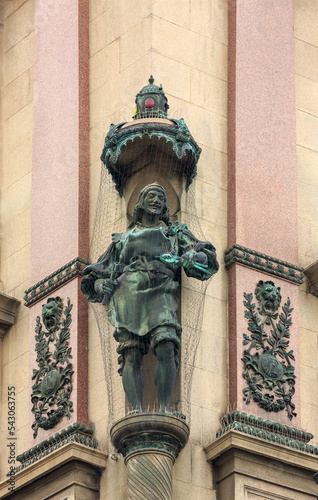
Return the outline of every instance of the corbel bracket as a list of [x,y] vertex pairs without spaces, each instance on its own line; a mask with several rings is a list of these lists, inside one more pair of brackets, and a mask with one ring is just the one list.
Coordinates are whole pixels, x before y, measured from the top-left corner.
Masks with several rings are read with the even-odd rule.
[[16,315],[18,307],[21,301],[13,297],[0,292],[0,338],[3,338],[7,331],[15,322]]
[[310,284],[310,293],[314,295],[314,296],[318,298],[318,260],[312,264],[304,270],[304,272],[308,279]]

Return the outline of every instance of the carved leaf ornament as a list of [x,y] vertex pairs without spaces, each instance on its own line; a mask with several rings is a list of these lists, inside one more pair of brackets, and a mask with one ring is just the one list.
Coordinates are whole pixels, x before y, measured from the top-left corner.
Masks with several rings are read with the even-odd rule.
[[[69,420],[73,404],[70,400],[70,396],[72,391],[72,378],[71,349],[69,346],[71,318],[71,313],[72,306],[68,297],[67,304],[63,312],[63,305],[60,297],[56,297],[47,299],[47,304],[42,305],[42,318],[45,329],[44,331],[39,315],[36,320],[35,335],[36,344],[34,349],[37,353],[37,362],[38,368],[33,370],[32,380],[36,380],[32,388],[31,400],[33,404],[32,411],[35,416],[35,420],[32,426],[34,432],[33,437],[37,436],[39,427],[47,430],[53,428],[65,414]],[[64,316],[62,320],[62,312]]]
[[243,399],[248,405],[251,399],[268,412],[278,412],[286,409],[290,421],[295,414],[295,405],[291,402],[295,391],[295,382],[294,367],[291,362],[295,360],[293,350],[288,350],[290,334],[289,328],[292,324],[291,314],[293,310],[290,306],[289,297],[283,306],[280,315],[278,312],[281,301],[280,287],[276,287],[273,281],[261,281],[256,286],[255,295],[258,303],[257,312],[253,298],[253,294],[244,293],[245,317],[248,321],[248,334],[243,333],[243,346],[250,346],[244,351],[242,360],[244,364],[243,378],[247,381],[247,386],[243,390]]

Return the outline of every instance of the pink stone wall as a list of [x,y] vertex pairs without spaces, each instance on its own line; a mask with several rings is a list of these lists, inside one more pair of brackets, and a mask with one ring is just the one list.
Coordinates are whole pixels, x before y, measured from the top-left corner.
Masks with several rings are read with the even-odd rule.
[[296,264],[298,259],[297,246],[297,219],[295,105],[293,17],[293,1],[287,0],[278,2],[274,0],[261,0],[256,2],[232,0],[229,6],[229,72],[228,117],[228,152],[229,156],[228,201],[228,246],[236,243]]
[[[88,2],[84,0],[58,0],[52,3],[44,0],[35,0],[34,108],[31,233],[31,286],[77,257],[87,260],[88,252],[89,139],[88,34]],[[65,306],[68,296],[73,306],[70,344],[72,348],[73,382],[72,400],[74,410],[69,421],[65,416],[53,429],[46,431],[40,430],[34,441],[30,429],[29,442],[31,447],[73,422],[88,423],[87,405],[87,380],[88,376],[87,355],[88,332],[87,319],[87,302],[80,291],[80,278],[76,277],[48,296],[60,296]],[[42,306],[47,300],[48,295],[30,307],[30,374],[36,365],[34,332],[36,317],[41,316]],[[35,421],[30,405],[29,423]],[[34,382],[30,380],[30,395]]]
[[[285,0],[278,2],[274,0],[245,1],[231,0],[229,4],[228,133],[228,247],[237,244],[262,253],[294,264],[298,264],[297,213],[296,128],[295,99],[293,9],[293,0]],[[287,424],[300,426],[299,381],[299,353],[298,286],[289,282],[235,263],[229,270],[229,326],[230,348],[230,409],[237,409],[269,419],[277,420]],[[290,422],[285,410],[278,413],[266,412],[253,403],[247,406],[243,401],[242,389],[247,385],[242,376],[244,367],[242,359],[244,349],[242,334],[247,332],[247,321],[244,316],[243,293],[254,293],[256,285],[260,279],[274,281],[275,285],[281,287],[282,304],[289,295],[294,308],[290,348],[294,350],[296,358],[296,393],[292,401],[296,404],[297,417]]]
[[66,0],[49,3],[42,0],[37,0],[35,6],[35,52],[34,75],[34,118],[33,141],[32,201],[31,272],[31,283],[35,283],[77,256],[87,258],[88,240],[88,169],[89,163],[88,130],[88,25],[87,1]]

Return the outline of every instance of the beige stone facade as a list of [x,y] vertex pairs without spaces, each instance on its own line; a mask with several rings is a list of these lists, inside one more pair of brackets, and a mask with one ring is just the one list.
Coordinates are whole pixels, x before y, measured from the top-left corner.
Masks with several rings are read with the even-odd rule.
[[[1,291],[20,300],[24,291],[30,285],[30,238],[31,220],[30,216],[31,198],[32,146],[33,78],[34,46],[34,1],[1,2],[1,148],[1,178],[0,182],[1,196]],[[28,382],[29,374],[29,344],[28,333],[29,327],[29,310],[21,305],[18,310],[15,325],[10,328],[10,333],[3,338],[1,349],[1,419],[1,450],[6,449],[7,407],[7,398],[8,386],[16,386],[17,423],[17,437],[19,441],[19,449],[28,448],[28,423],[26,417],[29,406]],[[8,465],[8,458],[6,453],[2,451],[0,467],[4,478]]]
[[[316,167],[318,159],[317,111],[318,81],[317,69],[313,61],[318,54],[317,20],[317,13],[310,2],[303,2],[295,1],[294,5],[295,25],[295,52],[297,151],[298,181],[298,221],[299,243],[299,262],[305,269],[318,259],[317,230],[318,219],[317,204],[317,195],[318,181],[316,173]],[[311,428],[313,434],[317,436],[317,395],[313,387],[318,376],[318,358],[316,354],[318,326],[318,311],[315,297],[308,292],[308,283],[304,283],[300,288],[300,355],[302,375],[302,423],[305,428]]]
[[[173,499],[220,500],[288,499],[311,500],[315,498],[315,483],[310,484],[310,476],[318,466],[317,456],[306,462],[301,452],[288,458],[288,451],[263,451],[254,443],[253,451],[259,458],[245,478],[242,470],[250,466],[246,445],[234,445],[241,450],[233,459],[233,485],[222,487],[218,498],[217,467],[214,462],[223,451],[207,452],[221,426],[221,418],[227,412],[236,410],[229,405],[230,368],[229,363],[228,274],[224,264],[224,254],[228,244],[227,166],[228,14],[234,7],[235,0],[89,0],[89,149],[89,233],[92,237],[100,175],[100,156],[109,125],[132,120],[135,96],[153,73],[156,85],[162,83],[170,105],[169,118],[183,119],[202,150],[195,185],[197,215],[206,239],[215,245],[221,268],[207,288],[201,336],[194,369],[191,403],[191,430],[189,442],[180,454],[173,468]],[[21,301],[15,322],[0,341],[1,416],[0,427],[0,499],[7,496],[8,453],[7,449],[8,387],[14,386],[16,397],[16,456],[33,446],[29,413],[31,377],[29,338],[35,334],[29,322],[29,309],[23,305],[24,290],[35,284],[31,282],[31,202],[36,193],[31,194],[33,119],[33,66],[37,54],[34,49],[36,0],[0,0],[0,286],[0,291]],[[295,66],[298,193],[298,262],[290,263],[306,268],[318,260],[318,8],[314,0],[294,0]],[[101,500],[123,500],[127,498],[127,476],[123,456],[117,462],[109,457],[114,451],[107,432],[108,422],[107,394],[99,334],[93,311],[88,310],[88,398],[88,422],[93,424],[99,451],[88,453],[82,450],[71,452],[62,464],[72,460],[86,465],[77,474],[75,483],[81,484],[81,473],[96,479],[87,480],[93,499],[99,488]],[[307,277],[299,289],[299,323],[300,399],[301,429],[314,434],[313,443],[318,441],[318,300],[310,291],[309,283]],[[24,470],[22,479],[17,479],[17,488],[28,488],[24,497],[17,490],[13,498],[83,498],[81,490],[71,486],[72,469],[65,469],[65,486],[54,489],[59,463],[56,457],[53,466],[46,458],[42,467]],[[304,491],[288,486],[288,475],[293,473],[293,459]],[[48,2],[42,12],[48,19],[56,13],[54,2]],[[42,478],[47,468],[51,481],[47,493]],[[266,483],[268,470],[279,486]],[[274,192],[279,196],[279,187],[272,178]],[[32,481],[36,486],[37,496],[32,496]],[[50,177],[50,163],[48,158],[46,174]],[[267,418],[275,421],[275,414],[269,413]],[[93,466],[98,470],[98,481],[94,475]],[[273,226],[273,241],[277,229]]]

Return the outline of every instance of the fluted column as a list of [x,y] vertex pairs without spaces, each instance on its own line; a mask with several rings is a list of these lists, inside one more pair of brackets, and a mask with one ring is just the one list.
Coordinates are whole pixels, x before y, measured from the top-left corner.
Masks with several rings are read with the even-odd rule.
[[140,451],[139,453],[128,457],[126,462],[127,468],[127,478],[128,498],[131,500],[143,500],[146,494],[148,499],[164,500],[168,500],[172,498],[172,468],[174,461],[172,455],[152,451],[148,452]]

